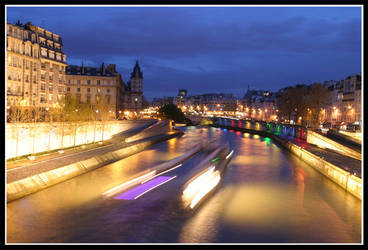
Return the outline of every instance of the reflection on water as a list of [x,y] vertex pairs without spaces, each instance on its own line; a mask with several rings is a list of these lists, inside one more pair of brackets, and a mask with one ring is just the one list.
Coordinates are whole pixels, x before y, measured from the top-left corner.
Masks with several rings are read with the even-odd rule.
[[[318,243],[361,242],[361,202],[327,179],[296,157],[289,154],[275,144],[269,139],[244,133],[239,133],[213,128],[203,128],[187,127],[184,135],[156,145],[145,151],[28,196],[22,199],[7,204],[7,242],[155,242],[181,242],[185,243],[206,242],[314,242]],[[103,193],[125,182],[137,173],[183,154],[195,145],[208,139],[216,139],[229,143],[234,152],[233,158],[213,193],[192,212],[182,210],[181,197],[184,185],[196,170],[192,168],[204,157],[199,155],[171,172],[168,176],[178,176],[171,181],[158,187],[136,200],[103,199]]]

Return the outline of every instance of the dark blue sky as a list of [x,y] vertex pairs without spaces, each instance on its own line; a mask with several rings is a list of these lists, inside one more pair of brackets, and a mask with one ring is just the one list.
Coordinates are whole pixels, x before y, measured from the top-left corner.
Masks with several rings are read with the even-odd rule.
[[62,36],[68,64],[80,64],[83,60],[87,66],[114,63],[126,83],[137,59],[140,63],[144,78],[143,85],[144,94],[150,101],[153,97],[174,96],[180,88],[186,88],[189,94],[195,94],[215,92],[233,93],[242,98],[249,84],[252,89],[261,89],[275,91],[283,87],[300,83],[310,83],[327,80],[340,80],[351,74],[359,74],[361,70],[361,10],[360,6],[342,7],[228,7],[108,7],[13,7],[7,6],[7,21],[14,23],[19,19],[23,23],[29,21]]

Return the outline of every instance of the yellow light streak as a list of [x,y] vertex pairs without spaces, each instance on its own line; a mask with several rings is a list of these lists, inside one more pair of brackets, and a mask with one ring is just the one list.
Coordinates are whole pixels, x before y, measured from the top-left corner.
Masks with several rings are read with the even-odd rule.
[[215,172],[215,177],[207,184],[204,185],[196,195],[192,201],[191,205],[189,206],[192,208],[194,208],[199,201],[209,192],[218,184],[220,180],[220,176],[218,171]]
[[216,170],[217,171],[214,171],[215,167],[211,166],[207,171],[196,178],[191,182],[183,192],[183,197],[185,200],[190,202],[190,208],[194,208],[199,201],[218,184],[220,180],[220,172]]

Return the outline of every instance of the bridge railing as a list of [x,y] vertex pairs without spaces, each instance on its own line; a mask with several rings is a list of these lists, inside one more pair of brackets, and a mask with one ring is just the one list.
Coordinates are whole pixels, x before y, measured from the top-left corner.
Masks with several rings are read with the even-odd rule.
[[228,126],[242,128],[259,131],[262,131],[274,134],[284,138],[289,138],[289,139],[293,138],[300,139],[306,141],[307,139],[307,128],[298,125],[284,124],[279,123],[269,122],[250,120],[238,120],[226,118],[218,118],[217,124],[221,126]]

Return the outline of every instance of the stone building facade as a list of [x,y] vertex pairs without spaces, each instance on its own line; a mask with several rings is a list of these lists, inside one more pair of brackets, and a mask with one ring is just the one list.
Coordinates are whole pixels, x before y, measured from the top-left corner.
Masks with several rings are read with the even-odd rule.
[[119,102],[121,94],[121,75],[115,71],[116,66],[112,64],[106,67],[103,62],[100,67],[85,67],[83,62],[81,66],[71,65],[67,66],[66,71],[66,94],[76,99],[78,103],[88,103],[94,111],[98,110],[98,104],[104,102],[108,107],[108,109],[112,116],[116,116],[119,110]]
[[81,66],[71,65],[67,66],[66,71],[66,94],[71,96],[79,102],[90,104],[93,109],[96,110],[99,103],[103,98],[109,107],[109,112],[116,117],[121,117],[124,112],[127,111],[137,112],[141,110],[143,98],[142,85],[143,75],[137,62],[131,74],[131,78],[127,85],[124,82],[121,75],[116,70],[116,64],[111,64],[106,67],[103,62],[100,67],[85,67],[83,62]]
[[97,102],[103,98],[109,106],[110,111],[117,117],[125,111],[130,111],[139,112],[143,106],[143,74],[137,61],[130,76],[129,82],[125,84],[121,75],[116,70],[116,64],[111,64],[106,67],[103,62],[100,67],[89,67],[72,65],[68,66],[66,63],[66,56],[63,50],[63,43],[60,35],[54,33],[37,26],[33,25],[29,22],[24,25],[18,21],[16,24],[6,23],[6,105],[8,113],[12,113],[13,108],[25,107],[32,108],[38,108],[45,113],[51,108],[60,108],[66,95],[72,96],[82,102],[90,103],[92,107],[96,106]]
[[266,121],[276,121],[277,119],[276,93],[268,91],[260,90],[251,90],[248,84],[248,89],[246,93],[243,98],[243,111],[246,111],[246,116],[250,118],[255,119]]
[[362,90],[361,75],[352,75],[347,77],[343,80],[335,82],[330,88],[332,92],[332,107],[330,110],[330,114],[329,116],[331,124],[335,125],[348,124],[362,125],[362,115],[361,117],[362,109]]
[[17,24],[7,23],[6,44],[6,100],[7,109],[18,106],[29,107],[38,107],[45,108],[52,107],[58,104],[65,94],[65,78],[66,56],[62,49],[63,45],[60,36],[30,23],[23,25],[18,22]]

